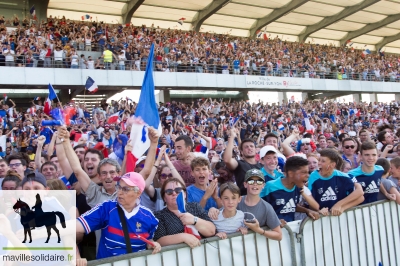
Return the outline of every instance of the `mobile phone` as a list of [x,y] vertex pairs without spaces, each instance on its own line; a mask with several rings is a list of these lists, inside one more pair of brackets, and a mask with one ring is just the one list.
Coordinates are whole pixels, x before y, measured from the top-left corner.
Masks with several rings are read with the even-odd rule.
[[250,223],[256,223],[255,219],[245,219],[245,222]]

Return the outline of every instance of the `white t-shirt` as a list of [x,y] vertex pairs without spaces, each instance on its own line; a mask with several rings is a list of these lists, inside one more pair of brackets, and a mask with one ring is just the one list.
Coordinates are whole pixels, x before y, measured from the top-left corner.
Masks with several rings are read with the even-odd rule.
[[94,61],[92,60],[88,60],[87,63],[87,69],[94,69]]
[[5,61],[8,62],[13,62],[14,60],[15,51],[13,50],[9,50],[7,49],[3,51],[4,54],[8,54],[5,57]]

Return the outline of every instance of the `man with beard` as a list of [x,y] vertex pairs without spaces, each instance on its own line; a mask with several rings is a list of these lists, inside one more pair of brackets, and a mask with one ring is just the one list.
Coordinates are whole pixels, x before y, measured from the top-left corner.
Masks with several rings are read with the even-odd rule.
[[[190,137],[186,135],[181,135],[176,139],[175,144],[175,153],[177,157],[178,160],[174,161],[173,164],[176,169],[181,176],[186,186],[187,187],[195,183],[195,179],[193,176],[192,177],[190,164],[193,158],[191,151],[193,147],[193,143]],[[175,169],[171,169],[171,171],[173,170]]]
[[9,167],[7,163],[4,159],[0,159],[0,189],[1,191],[1,187],[4,177],[5,179],[6,174],[9,169]]
[[232,153],[234,142],[235,137],[236,139],[237,133],[237,129],[230,129],[230,135],[227,146],[224,153],[223,159],[228,169],[234,172],[236,183],[239,187],[241,191],[241,195],[247,195],[247,190],[244,185],[245,177],[247,171],[255,168],[260,169],[264,166],[257,162],[255,158],[256,152],[255,142],[251,139],[243,139],[240,145],[240,150],[242,154],[243,159],[239,160],[232,158]]

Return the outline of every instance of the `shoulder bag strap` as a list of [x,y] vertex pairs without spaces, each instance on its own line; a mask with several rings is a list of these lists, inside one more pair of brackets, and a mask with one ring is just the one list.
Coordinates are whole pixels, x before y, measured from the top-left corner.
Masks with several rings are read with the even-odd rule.
[[127,254],[132,253],[132,248],[129,235],[128,229],[125,216],[123,211],[119,204],[117,202],[117,207],[119,216],[122,226],[123,229],[126,246]]

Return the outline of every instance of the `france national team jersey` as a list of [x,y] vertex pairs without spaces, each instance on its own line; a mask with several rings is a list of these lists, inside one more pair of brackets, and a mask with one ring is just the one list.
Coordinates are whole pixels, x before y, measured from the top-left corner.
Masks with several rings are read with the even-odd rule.
[[264,168],[264,167],[260,169],[263,174],[264,174],[265,182],[266,183],[270,181],[275,180],[281,178],[285,177],[283,173],[278,171],[279,170],[274,170],[274,174],[275,176],[270,175]]
[[364,193],[364,200],[362,204],[374,202],[378,200],[379,188],[380,188],[381,180],[384,170],[382,166],[376,165],[375,164],[374,169],[375,170],[370,173],[366,173],[362,171],[362,166],[360,166],[356,168],[349,171],[348,174],[356,178],[358,182],[362,186]]
[[320,209],[326,207],[330,209],[339,201],[343,199],[347,196],[354,191],[354,183],[357,182],[356,178],[352,178],[348,175],[335,169],[330,177],[325,178],[320,175],[318,170],[312,172],[309,178],[308,187],[313,197],[319,205]]
[[[110,200],[97,205],[89,211],[78,218],[78,220],[84,228],[86,233],[87,234],[93,231],[101,229],[101,237],[96,258],[100,259],[127,253],[123,230],[119,217],[117,206],[118,202],[114,200]],[[146,243],[136,237],[139,235],[147,239],[152,239],[156,230],[158,225],[158,221],[150,210],[139,204],[133,209],[131,213],[128,213],[124,210],[127,221],[128,230],[131,242],[132,251],[135,252],[146,250]]]
[[[300,202],[302,197],[300,192],[301,190],[296,186],[292,189],[286,188],[282,183],[282,178],[278,178],[278,179],[267,182],[264,188],[260,194],[260,197],[266,201],[271,204],[277,215],[279,219],[284,219],[287,223],[295,220],[296,205]],[[307,188],[304,189],[308,190]]]

